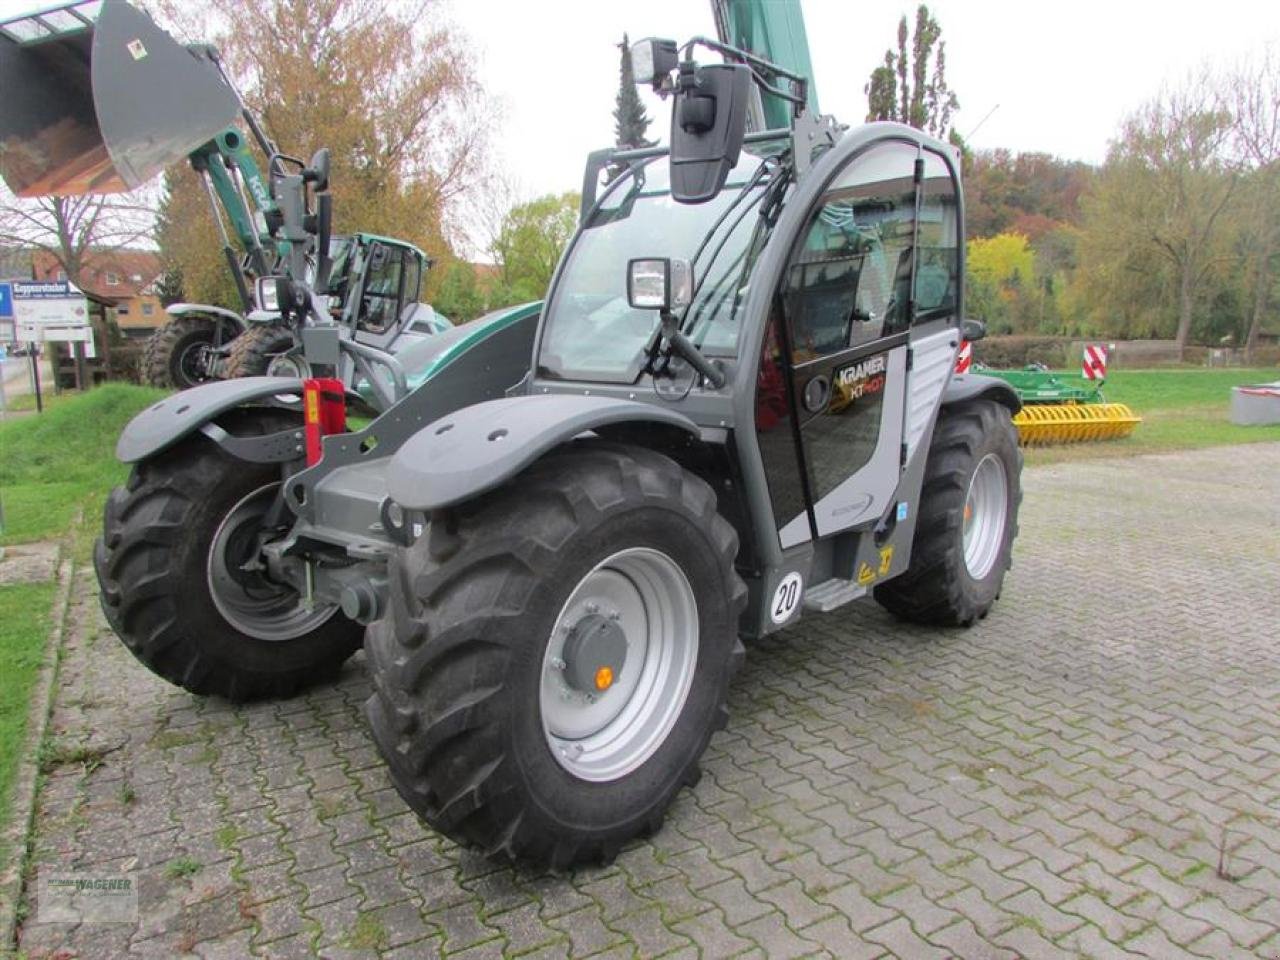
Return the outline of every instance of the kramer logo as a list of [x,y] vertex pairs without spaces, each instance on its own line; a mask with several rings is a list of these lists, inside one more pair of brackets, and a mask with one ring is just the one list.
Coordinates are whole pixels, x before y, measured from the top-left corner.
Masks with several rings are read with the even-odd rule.
[[844,386],[850,386],[869,377],[883,373],[886,368],[886,354],[880,354],[854,364],[840,372],[840,383]]

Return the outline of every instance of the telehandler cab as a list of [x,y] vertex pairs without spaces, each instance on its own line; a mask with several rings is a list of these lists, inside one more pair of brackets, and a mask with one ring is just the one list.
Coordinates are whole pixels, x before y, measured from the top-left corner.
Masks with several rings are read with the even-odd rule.
[[[642,40],[634,54],[637,76],[672,99],[671,147],[593,153],[587,166],[581,219],[542,305],[508,311],[435,339],[421,384],[411,392],[394,358],[381,368],[395,402],[363,430],[344,427],[344,394],[328,380],[253,378],[204,385],[153,404],[124,429],[117,452],[133,473],[110,497],[94,559],[108,621],[143,664],[192,692],[234,698],[281,696],[334,674],[363,641],[374,689],[366,710],[374,738],[403,797],[434,828],[495,855],[555,865],[610,859],[628,838],[656,830],[676,791],[696,780],[700,754],[726,718],[726,689],[750,639],[870,595],[899,616],[922,623],[967,626],[987,615],[1000,591],[1017,528],[1021,459],[1010,418],[1019,400],[1000,380],[952,374],[961,335],[980,336],[980,325],[963,320],[963,203],[955,152],[917,130],[884,122],[847,130],[818,115],[804,76],[725,43],[696,38],[686,45]],[[311,369],[333,370],[345,345],[300,261],[328,244],[322,226],[306,217],[310,185],[306,171],[275,177],[285,275],[259,280],[300,322]],[[161,97],[196,60],[173,43],[170,76],[130,89]],[[166,142],[172,160],[228,121],[215,109],[204,127]],[[115,71],[148,70],[162,58],[128,56],[132,37],[120,36]],[[784,107],[785,127],[747,129],[762,100]],[[5,123],[0,167],[29,145]],[[28,48],[0,44],[0,71],[20,66]],[[697,64],[697,47],[719,53],[724,63]],[[600,192],[605,167],[625,168]]]

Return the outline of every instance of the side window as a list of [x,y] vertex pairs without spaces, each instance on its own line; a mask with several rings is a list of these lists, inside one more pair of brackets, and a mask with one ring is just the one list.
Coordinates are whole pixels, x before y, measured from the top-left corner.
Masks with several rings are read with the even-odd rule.
[[918,149],[906,143],[889,142],[874,146],[856,159],[835,179],[808,224],[786,275],[783,300],[792,336],[793,361],[797,363],[854,348],[905,329],[909,324],[908,308],[913,262],[915,223],[915,195],[914,172]]
[[384,331],[398,319],[398,312],[402,257],[385,246],[375,243],[370,252],[370,262],[366,278],[360,316],[360,327],[378,334]]
[[755,403],[756,429],[775,517],[781,528],[805,511],[804,489],[800,472],[792,420],[783,346],[780,336],[778,313],[775,308],[771,313],[764,337],[757,376]]
[[917,259],[914,295],[917,323],[952,316],[956,311],[959,274],[959,242],[957,190],[945,161],[935,153],[925,151],[917,239]]
[[419,297],[419,289],[421,278],[421,264],[416,254],[410,250],[405,250],[403,254],[404,258],[404,278],[402,300],[402,304],[406,305],[417,302]]

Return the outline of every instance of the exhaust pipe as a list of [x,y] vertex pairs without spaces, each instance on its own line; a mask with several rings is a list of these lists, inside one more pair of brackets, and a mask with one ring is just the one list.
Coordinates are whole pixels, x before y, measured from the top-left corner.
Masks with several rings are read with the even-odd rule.
[[235,122],[241,111],[240,102],[212,62],[181,45],[143,13],[122,0],[83,0],[0,22],[0,134],[0,174],[13,193],[21,197],[125,192],[136,188]]

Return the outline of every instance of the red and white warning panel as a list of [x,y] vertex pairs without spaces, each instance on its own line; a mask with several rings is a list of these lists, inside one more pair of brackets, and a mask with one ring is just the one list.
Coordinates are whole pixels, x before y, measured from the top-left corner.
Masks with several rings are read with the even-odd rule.
[[1082,376],[1087,380],[1106,380],[1107,350],[1105,346],[1101,345],[1085,344],[1083,353]]
[[969,372],[972,362],[972,343],[966,340],[961,342],[955,365],[955,374],[965,374]]

